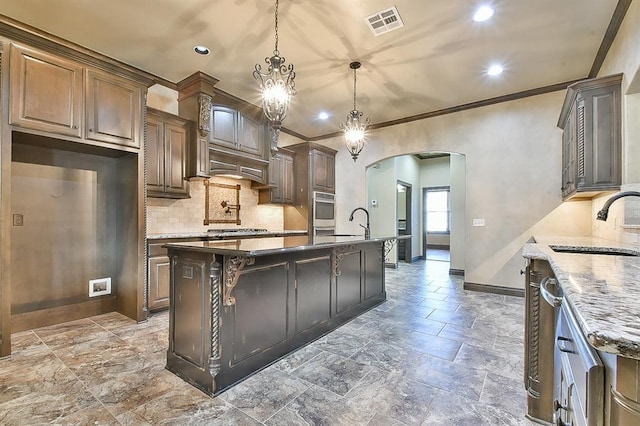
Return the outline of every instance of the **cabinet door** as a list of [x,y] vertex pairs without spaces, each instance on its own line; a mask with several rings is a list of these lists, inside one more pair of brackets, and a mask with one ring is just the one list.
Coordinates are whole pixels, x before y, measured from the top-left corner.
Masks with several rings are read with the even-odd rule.
[[31,49],[12,44],[11,48],[10,73],[10,123],[17,126],[69,136],[81,137],[82,133],[81,125],[82,121],[83,89],[83,68],[72,62]]
[[161,121],[149,115],[147,122],[146,156],[147,174],[147,190],[150,192],[164,192],[165,168],[164,137],[164,126]]
[[334,193],[335,189],[335,161],[334,156],[318,150],[312,150],[310,153],[312,186],[314,190]]
[[250,119],[243,115],[240,115],[239,127],[238,150],[242,152],[258,158],[264,158],[264,146],[265,148],[264,138],[263,125],[256,121]]
[[589,91],[585,100],[584,112],[585,116],[585,124],[590,131],[585,131],[585,146],[587,166],[585,180],[586,185],[597,187],[614,187],[619,185],[621,181],[621,170],[620,115],[619,111],[620,99],[619,85],[599,88]]
[[335,156],[328,154],[326,154],[326,184],[325,188],[326,192],[335,193]]
[[270,192],[270,203],[281,203],[283,200],[282,175],[283,167],[283,156],[279,154],[276,154],[271,157],[270,161],[269,172],[269,183],[271,187],[269,190]]
[[149,269],[148,308],[151,310],[156,310],[169,307],[170,299],[169,300],[170,290],[169,282],[170,278],[170,263],[168,255],[155,257],[149,258]]
[[181,194],[187,194],[187,181],[184,179],[186,170],[187,130],[184,126],[171,123],[167,123],[165,126],[164,138],[165,142],[165,188],[166,193]]
[[288,156],[283,156],[282,163],[281,185],[282,199],[282,203],[287,204],[294,204],[295,200],[294,168],[293,162],[293,158]]
[[236,149],[237,140],[236,131],[236,111],[232,109],[220,106],[212,106],[211,117],[212,122],[211,129],[211,142],[214,144],[222,147]]
[[87,102],[86,106],[87,124],[86,138],[93,140],[135,147],[139,147],[139,132],[141,120],[142,97],[143,93],[141,87],[134,83],[111,75],[93,70],[87,70]]

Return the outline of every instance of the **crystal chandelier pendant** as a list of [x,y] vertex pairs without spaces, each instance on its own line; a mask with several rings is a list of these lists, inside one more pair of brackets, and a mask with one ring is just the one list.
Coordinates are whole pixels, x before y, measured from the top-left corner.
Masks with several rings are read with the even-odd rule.
[[351,62],[349,68],[354,70],[354,80],[353,109],[347,116],[346,122],[340,126],[344,132],[344,143],[352,158],[355,162],[364,147],[365,142],[366,130],[370,123],[370,119],[368,118],[362,121],[363,113],[357,110],[356,105],[356,71],[361,66],[360,62]]
[[278,50],[278,0],[276,0],[275,15],[275,48],[273,52],[273,56],[265,58],[267,67],[265,72],[260,64],[256,64],[253,74],[254,78],[258,81],[260,87],[263,110],[266,116],[270,120],[272,129],[271,152],[277,151],[277,147],[281,125],[287,114],[290,106],[291,99],[296,93],[294,80],[295,76],[294,68],[293,64],[285,65],[285,58],[281,56]]

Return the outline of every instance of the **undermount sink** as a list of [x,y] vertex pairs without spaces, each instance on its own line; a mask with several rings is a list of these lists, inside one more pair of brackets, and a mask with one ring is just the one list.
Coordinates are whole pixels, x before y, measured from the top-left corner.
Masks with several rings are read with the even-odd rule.
[[591,247],[569,246],[549,246],[554,252],[565,253],[588,254],[610,255],[617,256],[640,256],[640,254],[629,249],[612,248],[604,247]]

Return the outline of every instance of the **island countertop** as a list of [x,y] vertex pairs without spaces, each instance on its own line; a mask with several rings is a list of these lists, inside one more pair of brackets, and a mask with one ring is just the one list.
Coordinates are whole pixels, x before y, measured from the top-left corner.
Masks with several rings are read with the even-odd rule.
[[392,236],[380,235],[373,235],[368,240],[362,236],[319,236],[313,237],[305,236],[269,237],[204,241],[178,242],[164,244],[168,248],[190,250],[202,252],[210,252],[216,254],[236,256],[253,257],[317,249],[330,248],[341,246],[371,243],[380,243],[393,240],[410,238],[411,235]]
[[597,248],[607,251],[617,250],[632,254],[640,254],[640,249],[628,244],[592,237],[535,237],[536,243],[525,244],[522,255],[526,258],[545,260],[549,262],[564,293],[564,300],[571,308],[587,341],[597,350],[635,359],[640,359],[640,257],[619,255],[556,252],[552,248],[569,248],[577,251]]
[[194,232],[183,232],[165,233],[147,234],[147,240],[153,241],[157,240],[182,239],[219,239],[238,238],[275,237],[301,235],[307,235],[307,230],[277,230],[255,229],[248,228],[242,229],[228,228],[230,229],[214,229],[206,231]]

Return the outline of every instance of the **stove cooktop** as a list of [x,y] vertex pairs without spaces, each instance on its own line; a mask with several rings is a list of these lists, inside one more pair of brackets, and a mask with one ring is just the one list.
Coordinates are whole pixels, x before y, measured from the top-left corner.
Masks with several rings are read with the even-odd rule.
[[210,233],[265,233],[269,231],[267,229],[251,228],[221,228],[219,229],[208,229],[207,232]]

